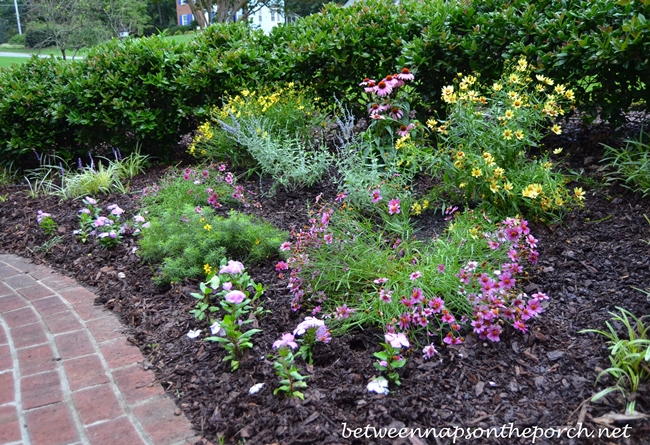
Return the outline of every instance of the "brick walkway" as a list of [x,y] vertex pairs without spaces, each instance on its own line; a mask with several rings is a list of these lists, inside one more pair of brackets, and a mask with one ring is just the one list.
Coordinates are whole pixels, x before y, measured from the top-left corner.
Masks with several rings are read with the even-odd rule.
[[59,445],[72,444],[139,445],[177,445],[194,443],[197,439],[190,423],[159,384],[154,383],[154,374],[142,367],[143,358],[138,348],[127,342],[120,323],[112,313],[94,305],[95,295],[72,280],[13,255],[0,255],[0,445]]

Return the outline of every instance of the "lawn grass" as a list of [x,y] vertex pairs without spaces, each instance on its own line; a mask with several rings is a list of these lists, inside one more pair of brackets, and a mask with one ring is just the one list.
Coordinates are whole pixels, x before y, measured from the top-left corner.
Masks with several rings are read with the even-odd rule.
[[194,40],[196,37],[196,33],[190,33],[192,34],[188,34],[169,36],[164,36],[163,38],[167,40],[172,40],[178,42],[188,42]]
[[14,64],[15,63],[23,63],[30,59],[23,57],[0,57],[0,68],[4,67],[8,67]]

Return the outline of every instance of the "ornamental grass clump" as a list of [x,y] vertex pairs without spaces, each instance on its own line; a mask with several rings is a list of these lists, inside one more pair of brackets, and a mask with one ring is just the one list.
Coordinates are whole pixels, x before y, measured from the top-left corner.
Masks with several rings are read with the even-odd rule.
[[[508,61],[501,79],[490,86],[482,85],[478,74],[468,75],[459,74],[450,85],[443,88],[442,99],[447,105],[447,117],[443,120],[429,119],[427,125],[440,138],[436,155],[440,161],[431,173],[443,177],[445,189],[458,192],[469,202],[480,202],[502,217],[519,213],[548,221],[559,219],[569,210],[582,202],[582,196],[569,191],[566,186],[567,179],[560,172],[556,171],[547,151],[540,146],[540,141],[545,134],[552,133],[561,134],[561,125],[554,122],[574,100],[573,90],[544,76],[533,74],[533,68],[524,58]],[[538,151],[537,155],[531,154],[533,150]]]

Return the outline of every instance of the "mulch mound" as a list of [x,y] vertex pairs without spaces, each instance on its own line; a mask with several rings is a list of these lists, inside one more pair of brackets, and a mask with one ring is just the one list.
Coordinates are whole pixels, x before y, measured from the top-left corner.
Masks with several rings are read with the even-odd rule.
[[[231,373],[220,345],[188,339],[186,332],[202,326],[188,312],[196,303],[189,293],[198,291],[198,282],[190,280],[163,288],[152,283],[154,269],[140,260],[129,242],[112,250],[101,250],[92,240],[83,245],[72,236],[81,202],[60,202],[54,197],[27,198],[25,187],[12,186],[0,188],[0,250],[21,255],[48,266],[89,286],[100,296],[97,302],[116,312],[145,356],[144,368],[153,369],[162,385],[207,441],[258,444],[316,444],[450,443],[449,439],[423,438],[381,439],[354,436],[353,428],[452,428],[497,428],[510,424],[521,431],[527,427],[552,428],[582,426],[596,433],[607,424],[618,427],[629,426],[627,438],[539,439],[534,443],[650,443],[650,422],[646,419],[614,422],[606,414],[624,412],[625,399],[615,392],[597,402],[588,402],[591,395],[614,382],[609,376],[594,386],[599,371],[609,366],[608,351],[601,337],[577,333],[583,329],[603,329],[617,306],[639,315],[650,314],[650,297],[634,288],[647,289],[650,285],[650,225],[643,214],[650,216],[650,199],[644,199],[620,187],[603,182],[597,166],[602,153],[597,143],[609,137],[607,126],[586,128],[566,126],[564,136],[546,141],[547,146],[563,146],[568,154],[568,167],[586,169],[589,179],[582,185],[588,192],[584,208],[574,212],[561,224],[550,226],[532,224],[532,232],[539,240],[540,261],[531,272],[525,291],[541,290],[552,296],[548,308],[532,325],[528,334],[509,333],[499,343],[483,342],[470,335],[463,346],[439,348],[441,354],[427,363],[414,352],[403,372],[402,387],[388,396],[370,394],[365,386],[376,373],[372,361],[382,332],[371,330],[353,332],[316,347],[313,366],[302,366],[310,376],[304,401],[273,395],[277,380],[269,356],[272,343],[301,320],[304,314],[292,313],[286,282],[278,279],[274,259],[247,268],[254,280],[265,285],[264,308],[271,311],[258,322],[263,332],[254,337],[255,346],[242,360],[239,371]],[[312,203],[319,192],[332,199],[333,190],[324,185],[291,193],[279,189],[274,197],[261,199],[262,209],[247,209],[287,230],[306,223],[306,203]],[[58,223],[61,242],[44,251],[45,236],[36,223],[37,210],[49,212]],[[132,195],[115,194],[101,197],[101,205],[115,204],[135,214],[141,202]],[[130,189],[136,192],[158,180],[165,170],[159,166],[132,180]],[[650,386],[645,382],[636,394],[636,411],[650,414]],[[531,443],[531,439],[516,438],[514,434],[510,438],[461,440],[456,443]],[[258,394],[249,395],[249,387],[262,381],[266,384]]]

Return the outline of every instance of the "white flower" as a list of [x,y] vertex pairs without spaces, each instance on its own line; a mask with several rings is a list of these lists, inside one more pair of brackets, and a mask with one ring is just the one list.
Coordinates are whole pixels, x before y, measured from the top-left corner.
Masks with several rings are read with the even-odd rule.
[[127,276],[122,272],[119,272],[117,275],[119,279],[123,279]]
[[388,386],[389,382],[382,376],[374,378],[368,383],[367,388],[368,391],[386,395],[389,393]]
[[216,321],[210,326],[210,330],[212,334],[212,335],[219,336],[224,336],[226,333],[223,327],[222,327],[218,321]]
[[265,383],[260,383],[253,385],[249,390],[249,394],[255,394],[257,393],[264,387]]
[[191,330],[186,334],[190,339],[194,339],[200,336],[201,332],[200,328],[195,330]]

